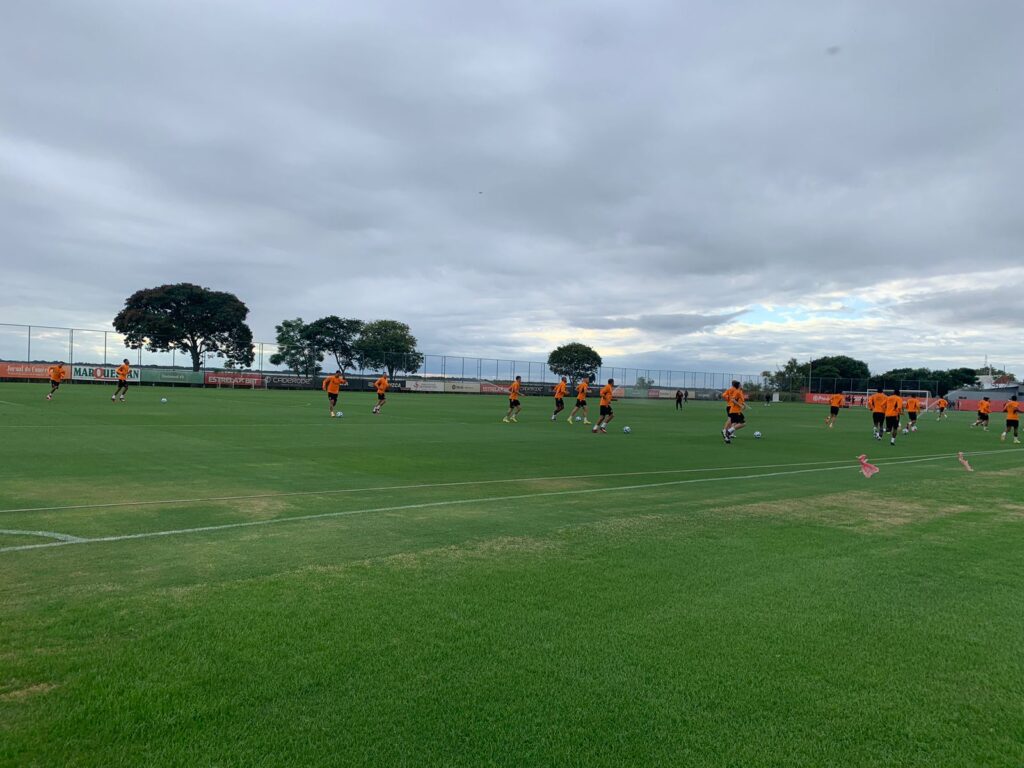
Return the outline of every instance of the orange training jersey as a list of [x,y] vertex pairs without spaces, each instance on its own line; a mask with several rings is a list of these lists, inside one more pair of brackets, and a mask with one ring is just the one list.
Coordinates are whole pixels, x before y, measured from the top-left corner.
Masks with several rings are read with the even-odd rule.
[[1006,419],[1012,421],[1019,420],[1019,416],[1020,402],[1011,400],[1006,402]]
[[613,399],[613,387],[609,384],[605,384],[600,391],[600,406],[610,406]]
[[920,403],[919,399],[915,397],[910,397],[907,402],[907,409],[908,413],[918,413],[920,410]]
[[886,406],[885,415],[888,417],[897,417],[903,412],[903,401],[901,397],[897,395],[892,395],[886,398]]
[[520,386],[520,382],[516,381],[513,381],[508,389],[509,395],[509,400],[517,400],[519,396]]
[[732,386],[727,389],[721,395],[722,399],[726,401],[727,405],[731,405],[731,399],[733,395],[736,390]]
[[729,400],[729,413],[740,413],[743,409],[745,402],[745,394],[742,389],[736,388],[731,388],[731,394]]
[[124,381],[128,378],[131,369],[130,365],[126,364],[121,364],[116,370],[116,374],[119,380]]
[[382,376],[374,382],[374,386],[376,389],[378,395],[382,395],[386,393],[390,385],[388,380],[386,376]]
[[945,398],[941,398],[936,402],[936,406],[941,409],[948,407],[948,402]]
[[873,413],[885,413],[887,397],[883,393],[877,392],[871,395],[867,400],[867,404],[871,409]]
[[991,409],[990,402],[985,400],[979,401],[978,412],[984,414],[989,414]]
[[589,384],[586,380],[578,384],[576,388],[577,392],[577,400],[585,401],[587,398],[589,388]]
[[332,375],[325,378],[322,384],[322,388],[330,394],[337,395],[339,392],[342,385],[347,384],[347,381],[341,377],[336,375]]
[[50,380],[59,382],[62,381],[65,376],[65,374],[63,366],[58,365],[48,368],[48,373]]
[[565,396],[567,389],[567,383],[559,381],[556,385],[554,391],[554,399],[561,399]]
[[840,394],[833,394],[830,398],[829,402],[830,406],[835,407],[841,407],[844,403],[845,399],[844,395]]

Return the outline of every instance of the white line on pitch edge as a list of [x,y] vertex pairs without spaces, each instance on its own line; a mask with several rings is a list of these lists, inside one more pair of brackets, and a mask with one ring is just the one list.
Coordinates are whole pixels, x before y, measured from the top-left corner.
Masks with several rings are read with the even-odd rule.
[[[631,485],[544,492],[503,496],[438,501],[312,514],[187,528],[80,539],[76,541],[61,541],[4,547],[0,548],[0,553],[26,550],[172,536],[312,520],[377,513],[396,512],[423,509],[541,498],[641,490],[690,484],[745,480],[832,471],[859,471],[859,466],[847,464],[843,466],[819,467],[787,471],[722,477],[700,478]],[[949,453],[926,457],[878,461],[879,465],[886,466],[918,463],[953,458]],[[979,453],[993,453],[997,451],[987,451]]]

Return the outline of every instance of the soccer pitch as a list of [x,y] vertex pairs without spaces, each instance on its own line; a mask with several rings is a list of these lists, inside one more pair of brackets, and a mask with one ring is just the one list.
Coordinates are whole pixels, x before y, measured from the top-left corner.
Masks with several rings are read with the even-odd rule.
[[[750,404],[747,429],[729,446],[721,442],[722,405],[692,402],[680,413],[671,401],[619,401],[607,436],[550,418],[551,398],[525,398],[519,424],[502,424],[502,397],[396,394],[378,417],[369,394],[342,393],[343,418],[330,420],[322,393],[133,388],[125,405],[110,403],[111,387],[69,386],[45,403],[45,385],[0,384],[0,762],[5,765],[754,766],[1018,766],[1024,763],[1024,450],[998,441],[1001,419],[986,433],[968,428],[972,415],[923,416],[921,430],[893,446],[873,440],[866,410],[844,409],[834,430],[823,429],[824,406]],[[856,461],[861,452],[882,470],[865,480]],[[955,457],[965,450],[975,470],[967,473]]]

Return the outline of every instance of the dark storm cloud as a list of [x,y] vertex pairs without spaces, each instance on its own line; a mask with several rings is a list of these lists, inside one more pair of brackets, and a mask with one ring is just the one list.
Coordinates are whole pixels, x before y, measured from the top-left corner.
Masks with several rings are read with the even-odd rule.
[[[1005,294],[986,302],[984,281],[966,301],[920,295],[900,305],[895,321],[888,299],[855,314],[824,308],[794,323],[767,325],[743,314],[752,305],[862,304],[885,294],[884,284],[965,274],[975,267],[995,276],[1018,264],[1024,233],[1017,208],[1024,109],[1019,41],[1024,8],[1016,2],[644,3],[581,2],[557,4],[410,3],[110,2],[11,3],[0,26],[0,226],[7,321],[107,323],[128,293],[142,286],[183,279],[237,292],[250,305],[256,335],[268,339],[280,318],[326,314],[405,319],[431,352],[539,355],[560,339],[585,339],[619,357],[673,357],[678,365],[765,365],[827,342],[863,349],[866,334],[917,359],[930,349],[901,341],[916,323],[1010,325],[977,307],[1007,301],[1024,287],[1020,273],[993,280]],[[973,341],[946,337],[941,355]]]

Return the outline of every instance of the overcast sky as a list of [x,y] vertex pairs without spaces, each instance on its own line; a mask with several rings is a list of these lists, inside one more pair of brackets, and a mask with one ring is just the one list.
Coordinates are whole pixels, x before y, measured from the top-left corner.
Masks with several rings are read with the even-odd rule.
[[139,288],[184,280],[235,293],[247,303],[255,337],[270,341],[281,318],[331,315],[408,321],[425,352],[542,359],[555,344],[576,340],[595,346],[609,362],[681,369],[756,372],[796,358],[841,352],[867,360],[876,372],[897,365],[980,365],[986,354],[1024,374],[1024,219],[1020,186],[1024,173],[1024,3],[1019,0],[770,2],[587,0],[572,2],[185,0],[34,0],[6,3],[0,28],[0,238],[3,280],[0,322],[107,327],[128,294]]

